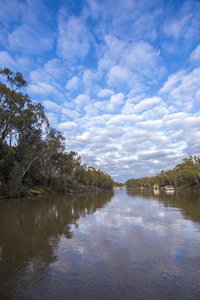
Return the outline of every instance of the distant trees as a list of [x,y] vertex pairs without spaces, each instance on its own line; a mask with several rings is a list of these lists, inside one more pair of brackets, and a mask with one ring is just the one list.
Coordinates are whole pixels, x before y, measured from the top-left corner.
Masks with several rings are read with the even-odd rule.
[[0,193],[12,197],[23,195],[33,186],[50,187],[60,192],[65,191],[67,187],[79,184],[85,184],[108,188],[113,186],[114,183],[110,176],[94,168],[82,165],[80,156],[76,153],[72,151],[68,153],[65,150],[65,139],[62,133],[51,127],[41,104],[32,102],[27,94],[20,91],[28,85],[20,72],[14,73],[8,69],[0,69],[0,74],[4,82],[0,82]]
[[179,164],[175,166],[172,170],[162,171],[158,174],[156,176],[140,178],[141,179],[131,179],[126,181],[126,186],[131,187],[144,187],[153,186],[153,184],[159,184],[160,186],[171,185],[179,186],[183,185],[187,185],[191,186],[193,185],[200,184],[200,155],[194,155],[196,156],[191,156],[187,158],[183,159],[182,163]]

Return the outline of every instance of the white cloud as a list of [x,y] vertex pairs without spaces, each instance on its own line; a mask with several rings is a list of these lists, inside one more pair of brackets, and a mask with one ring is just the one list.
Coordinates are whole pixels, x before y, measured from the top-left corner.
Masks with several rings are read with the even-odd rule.
[[17,61],[16,63],[15,59],[13,59],[9,53],[5,51],[0,51],[0,67],[2,68],[6,67],[11,69],[15,69],[14,70],[18,67]]
[[57,92],[55,88],[55,86],[54,88],[51,84],[44,82],[37,82],[39,83],[29,85],[29,92],[34,94],[38,94],[42,96],[46,96],[52,94],[52,93],[56,94]]
[[184,30],[187,26],[188,21],[188,16],[186,15],[187,16],[182,16],[181,18],[174,20],[173,20],[167,24],[166,25],[165,29],[165,33],[170,36],[172,36],[177,39],[183,34]]
[[77,119],[80,115],[80,113],[74,109],[73,109],[62,107],[61,110],[61,114],[62,112],[63,116],[65,116],[71,119]]
[[21,26],[9,35],[9,43],[11,48],[16,51],[22,51],[22,48],[26,53],[30,53],[34,54],[42,52],[40,51],[44,51],[47,49],[51,49],[53,44],[53,39],[52,35],[49,34],[49,36],[45,33],[39,37],[38,34],[32,26],[31,25],[28,29],[27,25],[26,27]]
[[34,96],[37,95],[40,97],[44,97],[44,96],[48,97],[51,101],[56,97],[55,101],[63,101],[64,95],[64,87],[62,86],[62,82],[66,82],[63,79],[65,72],[64,68],[62,68],[60,64],[60,60],[54,59],[56,60],[51,60],[47,61],[45,65],[38,68],[32,70],[29,75],[30,79],[30,82],[28,87],[29,93],[33,94]]
[[111,113],[117,109],[117,108],[121,107],[124,102],[124,97],[123,93],[119,93],[117,94],[112,96],[109,101],[106,107],[107,112],[111,112]]
[[135,78],[132,72],[127,68],[120,66],[113,66],[109,71],[108,75],[108,79],[107,82],[110,87],[115,87],[115,88],[120,86],[120,87],[124,85],[129,85],[129,86],[134,84]]
[[45,108],[53,112],[59,112],[61,108],[59,105],[54,102],[53,102],[49,100],[44,100],[44,101],[43,103]]
[[141,41],[133,42],[131,43],[123,39],[119,39],[112,35],[105,36],[106,47],[102,47],[102,54],[99,60],[98,65],[99,74],[103,75],[104,73],[106,76],[108,85],[113,88],[126,88],[134,90],[138,92],[142,92],[143,84],[143,80],[148,78],[148,84],[155,84],[160,77],[165,73],[165,69],[162,64],[162,60],[160,56],[160,51],[147,42]]
[[139,122],[137,125],[138,127],[143,128],[150,130],[160,129],[162,124],[162,120],[160,119],[156,120],[151,120]]
[[69,80],[68,81],[66,86],[69,91],[72,90],[77,90],[79,86],[80,80],[78,76],[74,76]]
[[192,61],[199,62],[200,60],[200,45],[198,45],[191,54],[190,56],[190,60]]
[[78,141],[87,142],[89,143],[91,139],[91,135],[90,132],[85,131],[83,134],[77,136],[77,139]]
[[98,92],[98,96],[101,98],[108,97],[112,95],[113,93],[113,91],[109,89],[102,89]]
[[107,46],[107,50],[105,54],[105,58],[106,57],[110,60],[116,65],[121,63],[122,58],[124,54],[125,49],[127,45],[125,41],[119,39],[114,36],[110,35],[106,35],[108,36],[105,36],[105,41]]
[[185,135],[190,135],[191,131],[196,130],[198,127],[200,121],[200,117],[198,116],[195,117],[190,115],[190,114],[182,112],[178,113],[177,113],[170,115],[169,115],[163,119],[164,122],[166,127],[172,131],[183,129],[185,130]]
[[84,59],[88,53],[90,49],[90,36],[88,31],[87,28],[84,23],[81,19],[74,16],[69,17],[65,15],[65,13],[62,9],[59,14],[59,32],[57,50],[59,56],[66,60],[67,60],[68,63],[76,62],[75,61]]
[[67,121],[67,122],[60,123],[58,127],[59,129],[65,132],[66,130],[67,132],[70,131],[68,132],[75,131],[76,131],[78,127],[77,123],[71,121]]
[[183,42],[182,44],[186,42],[191,41],[189,42],[195,41],[196,37],[200,32],[200,26],[199,28],[200,22],[199,18],[200,6],[198,2],[199,1],[188,2],[190,1],[184,1],[181,6],[180,8],[171,19],[167,19],[164,24],[163,28],[165,34],[172,37],[176,40],[181,40],[181,38]]
[[[46,5],[45,7],[41,1],[33,2],[28,1],[19,4],[16,8],[16,15],[19,19],[15,21],[17,25],[8,34],[8,38],[9,48],[19,53],[38,54],[44,51],[48,51],[52,49],[54,41],[55,35],[50,25],[51,25],[52,20],[51,13]],[[10,4],[7,6],[10,7]],[[45,10],[45,14],[43,13]]]
[[200,90],[199,84],[200,74],[200,67],[199,69],[195,69],[190,73],[182,79],[182,81],[179,86],[178,86],[172,90],[170,94],[171,98],[175,100],[175,105],[182,109],[191,110],[193,107],[193,101],[194,103],[196,93]]
[[85,94],[81,94],[79,95],[75,98],[74,102],[78,107],[79,109],[84,107],[85,106],[90,103],[90,99],[89,95]]
[[53,78],[60,79],[60,77],[64,76],[64,74],[63,65],[61,60],[56,58],[54,58],[46,62],[46,64],[44,66],[44,70],[46,73],[47,74]]
[[83,81],[85,88],[85,89],[87,92],[92,94],[97,88],[96,83],[98,80],[98,73],[92,70],[85,69],[83,72]]
[[162,64],[161,66],[160,51],[153,48],[152,45],[142,41],[139,42],[131,45],[127,47],[124,53],[124,57],[123,60],[126,66],[130,68],[132,70],[134,70],[138,72],[144,76],[150,78],[153,76],[158,76],[161,70]]
[[149,98],[143,99],[140,103],[136,104],[134,109],[135,113],[140,113],[146,110],[148,110],[155,106],[156,105],[160,104],[161,100],[159,97],[152,97],[154,98]]
[[114,115],[108,119],[110,120],[107,121],[107,125],[115,125],[122,126],[128,129],[126,130],[132,130],[132,129],[136,123],[142,120],[142,116],[140,115],[132,114],[130,111],[130,114],[126,114],[128,115],[121,113],[123,114],[118,114]]
[[175,74],[170,75],[168,79],[165,83],[163,87],[160,89],[159,94],[170,93],[172,89],[179,85],[182,80],[183,80],[186,75],[186,72],[182,70],[179,71]]
[[173,107],[172,111],[177,111],[181,109],[181,110],[186,111],[193,111],[197,109],[198,109],[199,105],[199,98],[198,98],[200,90],[199,86],[200,72],[200,68],[196,68],[187,74],[186,71],[182,71],[178,72],[177,73],[170,76],[168,80],[161,89],[160,88],[159,94],[164,96],[167,102],[167,104],[173,106]]
[[48,112],[47,111],[46,116],[47,116],[49,121],[51,125],[52,126],[53,126],[57,127],[58,125],[58,115],[56,113]]
[[98,116],[98,111],[93,104],[87,104],[86,106],[85,104],[84,111],[86,112],[86,116],[93,117],[94,116]]

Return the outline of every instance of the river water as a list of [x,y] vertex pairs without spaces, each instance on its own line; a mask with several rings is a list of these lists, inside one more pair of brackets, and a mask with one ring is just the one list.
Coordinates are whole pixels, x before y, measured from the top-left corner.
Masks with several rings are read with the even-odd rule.
[[165,299],[200,299],[200,196],[188,193],[153,194],[153,191],[149,192],[143,191],[137,193],[121,189],[114,192],[101,193],[28,199],[18,199],[13,202],[0,201],[0,299],[18,299],[23,300],[36,299],[103,300],[156,299],[160,300]]

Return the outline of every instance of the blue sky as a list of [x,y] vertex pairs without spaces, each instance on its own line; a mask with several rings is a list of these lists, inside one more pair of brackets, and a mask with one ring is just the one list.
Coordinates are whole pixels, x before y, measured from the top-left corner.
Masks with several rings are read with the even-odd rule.
[[123,182],[128,179],[154,175],[162,170],[170,169],[190,155],[199,154],[200,132],[200,1],[128,0],[56,0],[5,0],[1,0],[0,19],[0,67],[7,67],[14,71],[22,72],[29,83],[27,91],[33,101],[41,102],[52,125],[63,133],[66,138],[66,150],[79,152],[82,162],[109,173],[116,181]]

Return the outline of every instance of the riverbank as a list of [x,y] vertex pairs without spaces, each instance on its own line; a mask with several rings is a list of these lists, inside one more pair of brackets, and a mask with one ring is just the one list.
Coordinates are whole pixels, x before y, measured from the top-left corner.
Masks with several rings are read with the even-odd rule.
[[194,184],[185,184],[175,188],[177,189],[175,190],[180,191],[189,191],[193,192],[200,193],[200,184],[196,184],[198,183]]
[[[70,187],[66,189],[63,193],[66,194],[80,193],[89,192],[99,191],[100,189],[98,187],[86,185],[78,185],[76,186]],[[31,189],[29,193],[30,195],[34,195],[51,194],[57,194],[58,192],[50,188],[42,189],[44,188],[36,188],[38,187]]]
[[[62,194],[66,194],[68,195],[76,193],[82,193],[93,192],[97,192],[101,190],[101,189],[95,186],[86,185],[82,185],[78,184],[80,185],[75,185],[67,187],[66,189]],[[47,187],[43,188],[44,187],[39,187],[35,186],[35,187],[30,188],[26,193],[25,195],[21,195],[21,197],[23,197],[36,196],[34,197],[45,195],[55,195],[60,194],[62,193],[59,193],[55,190],[51,188]],[[0,200],[7,199],[11,199],[11,198],[5,195],[1,195],[0,198]]]
[[[174,190],[178,192],[184,192],[188,191],[198,193],[200,194],[200,184],[196,184],[198,183],[194,184],[185,184],[178,186],[174,186]],[[136,190],[146,189],[149,190],[153,190],[153,186],[150,186],[146,187],[127,187],[127,189]],[[164,185],[163,187],[159,187],[159,189],[160,191],[165,190],[165,189]]]

